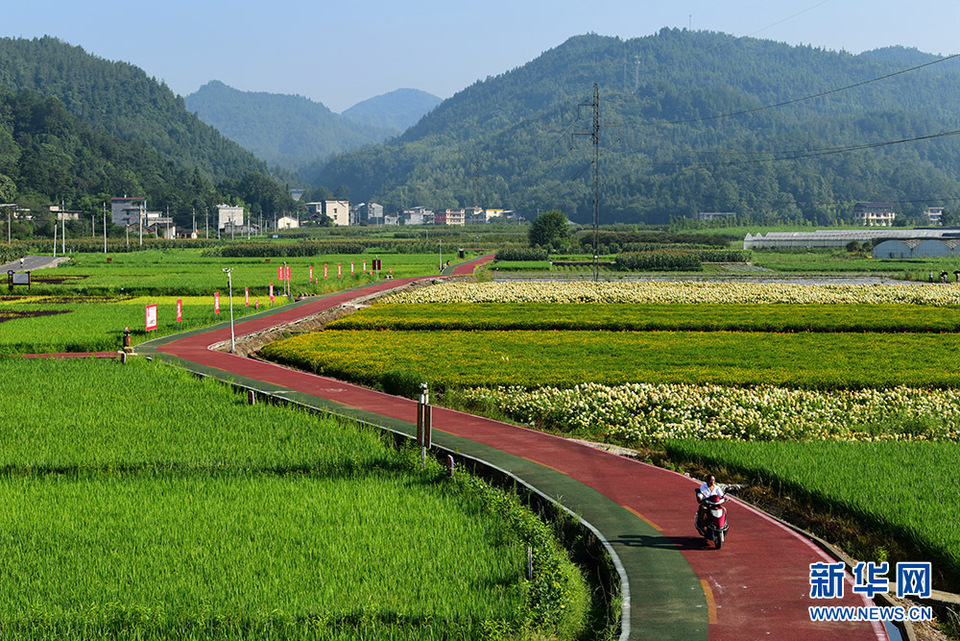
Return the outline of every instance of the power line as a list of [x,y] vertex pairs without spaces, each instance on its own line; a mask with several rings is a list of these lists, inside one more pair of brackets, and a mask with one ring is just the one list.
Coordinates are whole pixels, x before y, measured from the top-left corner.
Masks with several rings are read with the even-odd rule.
[[755,113],[794,104],[827,96],[881,81],[960,57],[960,54],[954,54],[942,58],[861,82],[803,97],[760,107],[715,115],[688,119],[655,123],[643,123],[649,126],[655,124],[687,124],[707,121]]
[[776,152],[755,152],[759,154],[766,153],[772,157],[719,162],[669,163],[655,163],[655,166],[668,167],[737,166],[794,160],[846,153],[914,142],[950,137],[960,135],[960,130],[946,132],[890,141],[885,141],[838,147],[833,147],[817,149]]

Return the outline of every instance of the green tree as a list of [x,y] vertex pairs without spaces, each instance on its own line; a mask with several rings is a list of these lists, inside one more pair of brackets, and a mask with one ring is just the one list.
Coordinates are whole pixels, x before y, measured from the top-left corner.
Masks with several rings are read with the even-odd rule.
[[552,210],[540,214],[533,223],[528,233],[528,239],[531,247],[537,246],[558,249],[568,243],[570,238],[569,224],[566,216],[558,210]]
[[17,195],[17,190],[16,185],[12,179],[7,176],[0,173],[0,203],[11,203]]

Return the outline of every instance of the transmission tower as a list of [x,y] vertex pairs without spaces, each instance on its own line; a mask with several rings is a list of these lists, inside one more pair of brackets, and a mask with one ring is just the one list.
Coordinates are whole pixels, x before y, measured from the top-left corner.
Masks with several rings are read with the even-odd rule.
[[593,150],[592,166],[593,170],[593,196],[592,200],[593,220],[593,266],[594,280],[599,281],[599,191],[600,180],[599,161],[600,131],[601,127],[600,118],[600,106],[598,85],[594,82],[593,99],[588,103],[581,103],[578,107],[592,107],[592,125],[589,132],[576,132],[572,136],[589,136],[592,142]]

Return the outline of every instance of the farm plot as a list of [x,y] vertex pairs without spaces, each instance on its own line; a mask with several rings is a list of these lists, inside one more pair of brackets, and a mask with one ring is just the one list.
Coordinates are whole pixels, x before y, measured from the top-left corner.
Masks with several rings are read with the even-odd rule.
[[[145,306],[156,303],[158,328],[150,337],[208,325],[229,319],[229,302],[225,293],[221,298],[221,313],[214,314],[214,296],[194,297],[147,297],[33,296],[0,297],[0,354],[113,351],[120,349],[124,328],[130,328],[132,344],[146,340],[145,321]],[[234,300],[234,314],[237,318],[287,302],[285,298],[276,298],[273,304],[269,299],[252,299],[247,307],[242,296]],[[183,321],[178,325],[176,321],[176,302],[182,299]]]
[[[29,293],[50,295],[71,294],[97,296],[134,295],[202,296],[226,290],[227,278],[221,269],[232,268],[235,291],[242,293],[244,287],[249,287],[251,294],[262,299],[267,296],[270,284],[279,292],[284,288],[277,270],[285,265],[290,267],[291,277],[290,287],[293,293],[322,294],[366,283],[378,277],[372,270],[374,255],[361,254],[282,258],[229,258],[204,256],[199,249],[151,250],[106,256],[102,254],[75,254],[70,261],[55,269],[35,273],[37,280]],[[393,271],[394,276],[404,276],[437,273],[436,255],[384,255],[382,277]],[[313,267],[313,281],[309,276]],[[328,272],[324,278],[324,265]]]
[[[470,285],[444,284],[394,296],[315,336],[296,337],[271,346],[274,356],[298,360],[304,367],[374,384],[397,370],[445,389],[444,402],[556,432],[666,450],[677,459],[746,470],[773,486],[802,487],[830,509],[875,524],[892,539],[911,541],[920,559],[935,561],[941,586],[960,586],[956,505],[937,490],[959,452],[960,382],[952,373],[960,344],[951,329],[956,321],[959,288],[952,285],[914,286],[813,286],[718,283],[485,283]],[[742,323],[741,331],[702,331],[707,327],[724,328]],[[873,322],[887,333],[863,332]],[[855,474],[873,464],[876,473]],[[811,473],[828,480],[810,482]]]
[[397,370],[418,374],[433,385],[448,388],[476,386],[569,387],[585,382],[615,385],[637,382],[732,385],[749,386],[762,384],[817,389],[841,389],[867,387],[922,386],[941,387],[960,386],[960,373],[952,368],[960,352],[960,336],[932,334],[862,334],[707,332],[474,331],[470,332],[330,331],[299,336],[266,346],[262,351],[263,356],[320,374],[374,385],[388,371]]
[[[466,477],[450,480],[436,469],[420,473],[416,455],[386,446],[376,432],[267,404],[249,405],[225,387],[159,363],[84,361],[23,361],[0,358],[5,393],[0,399],[0,467],[0,636],[23,638],[363,638],[426,639],[475,638],[492,629],[573,638],[581,630],[587,599],[581,578],[545,536],[546,527],[500,496],[487,495]],[[526,544],[532,543],[545,559],[560,559],[556,571],[528,583],[524,577]]]
[[596,304],[587,309],[580,303],[485,303],[479,307],[471,303],[411,304],[377,304],[358,314],[349,315],[330,325],[330,329],[371,330],[391,329],[409,331],[454,330],[577,330],[644,331],[666,330],[689,331],[817,332],[954,332],[960,329],[960,308],[910,304],[878,304],[874,305],[790,303],[763,305],[688,303],[644,303]]

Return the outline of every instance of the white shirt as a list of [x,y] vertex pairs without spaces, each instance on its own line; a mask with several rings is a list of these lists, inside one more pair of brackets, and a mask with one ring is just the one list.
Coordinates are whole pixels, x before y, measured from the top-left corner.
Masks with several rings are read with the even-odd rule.
[[701,499],[706,497],[713,496],[721,497],[725,494],[719,484],[715,483],[712,489],[706,484],[708,483],[704,483],[699,487],[698,493],[701,497]]

